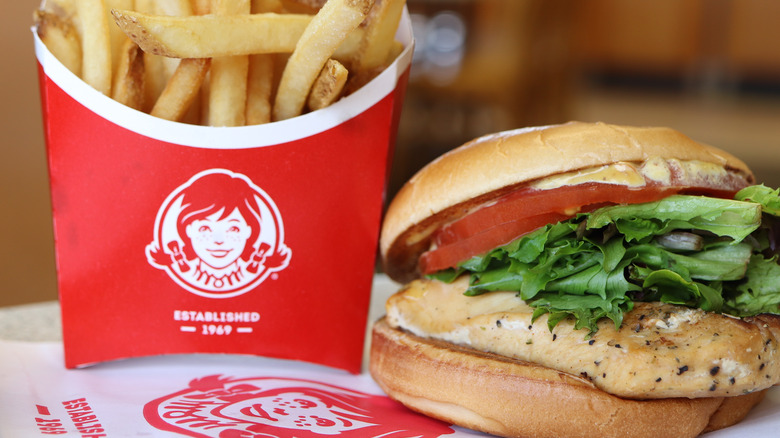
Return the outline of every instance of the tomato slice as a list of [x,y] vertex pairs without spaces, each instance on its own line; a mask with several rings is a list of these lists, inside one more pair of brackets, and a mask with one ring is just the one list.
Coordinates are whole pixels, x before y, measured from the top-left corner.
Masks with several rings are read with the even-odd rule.
[[663,198],[679,191],[678,189],[656,187],[652,188],[634,189],[613,184],[588,183],[575,186],[566,186],[549,190],[522,189],[505,196],[495,204],[478,210],[450,224],[444,226],[434,237],[437,247],[453,243],[465,237],[476,234],[488,227],[530,216],[553,212],[565,214],[571,217],[580,211],[583,206],[608,203],[613,204],[651,202]]
[[494,226],[445,246],[423,253],[420,257],[419,263],[422,272],[428,274],[455,266],[460,262],[468,259],[475,255],[484,253],[502,244],[510,242],[515,236],[519,236],[548,224],[567,220],[570,216],[558,213],[546,213],[508,222]]
[[[643,203],[655,201],[676,193],[709,194],[716,191],[704,188],[700,190],[688,187],[648,186],[637,188],[614,184],[598,183],[587,183],[579,185],[568,186],[547,190],[524,188],[504,196],[494,203],[473,212],[456,221],[444,226],[432,236],[437,249],[423,253],[420,258],[421,273],[427,274],[456,266],[461,262],[505,244],[542,226],[568,219],[580,212],[591,211],[606,205]],[[726,198],[729,193],[716,193]]]

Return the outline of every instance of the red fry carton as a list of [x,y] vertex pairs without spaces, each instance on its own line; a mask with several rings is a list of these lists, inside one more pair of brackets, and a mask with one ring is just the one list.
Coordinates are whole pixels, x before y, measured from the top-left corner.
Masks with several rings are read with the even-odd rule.
[[50,178],[59,296],[62,312],[65,367],[72,368],[120,358],[177,353],[221,353],[258,355],[317,363],[356,372],[360,370],[380,219],[388,170],[412,54],[411,26],[406,13],[396,36],[406,47],[398,59],[372,82],[329,107],[285,121],[256,126],[221,128],[189,125],[158,119],[124,106],[92,89],[58,62],[35,35]]

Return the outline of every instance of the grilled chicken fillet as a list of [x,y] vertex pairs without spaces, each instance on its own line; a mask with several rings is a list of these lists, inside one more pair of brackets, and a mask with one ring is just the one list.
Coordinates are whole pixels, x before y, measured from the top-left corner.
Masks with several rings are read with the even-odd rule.
[[600,322],[598,331],[589,337],[574,329],[572,321],[562,321],[550,332],[545,314],[532,322],[533,309],[517,298],[515,292],[493,292],[474,297],[464,296],[468,280],[464,277],[451,284],[435,281],[415,280],[389,299],[386,306],[388,325],[419,336],[538,364],[590,380],[597,388],[621,397],[637,399],[651,399],[677,397],[719,397],[745,394],[770,387],[780,382],[780,363],[778,349],[780,338],[780,315],[763,315],[741,319],[696,309],[656,302],[636,304],[633,310],[625,315],[623,323],[618,330],[609,320]]

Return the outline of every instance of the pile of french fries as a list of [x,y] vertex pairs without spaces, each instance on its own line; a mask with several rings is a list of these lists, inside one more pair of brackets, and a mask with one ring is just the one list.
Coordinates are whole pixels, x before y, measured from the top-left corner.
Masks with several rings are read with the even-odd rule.
[[394,61],[404,48],[394,38],[406,0],[45,0],[33,17],[41,40],[59,61],[93,88],[127,106],[167,120],[211,126],[246,126],[283,120],[326,107],[364,85]]

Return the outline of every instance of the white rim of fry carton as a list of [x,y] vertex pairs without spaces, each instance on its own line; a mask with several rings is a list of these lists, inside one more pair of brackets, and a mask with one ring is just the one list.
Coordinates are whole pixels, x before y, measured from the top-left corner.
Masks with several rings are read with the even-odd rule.
[[42,42],[33,28],[36,56],[48,78],[74,99],[90,110],[109,121],[144,136],[179,145],[212,149],[238,149],[278,145],[308,137],[335,127],[359,115],[394,91],[398,80],[410,64],[414,46],[410,16],[405,8],[395,37],[404,45],[404,50],[392,64],[370,82],[353,93],[325,108],[282,121],[259,125],[235,127],[215,127],[187,124],[161,119],[125,106],[97,91],[71,72],[53,56]]

